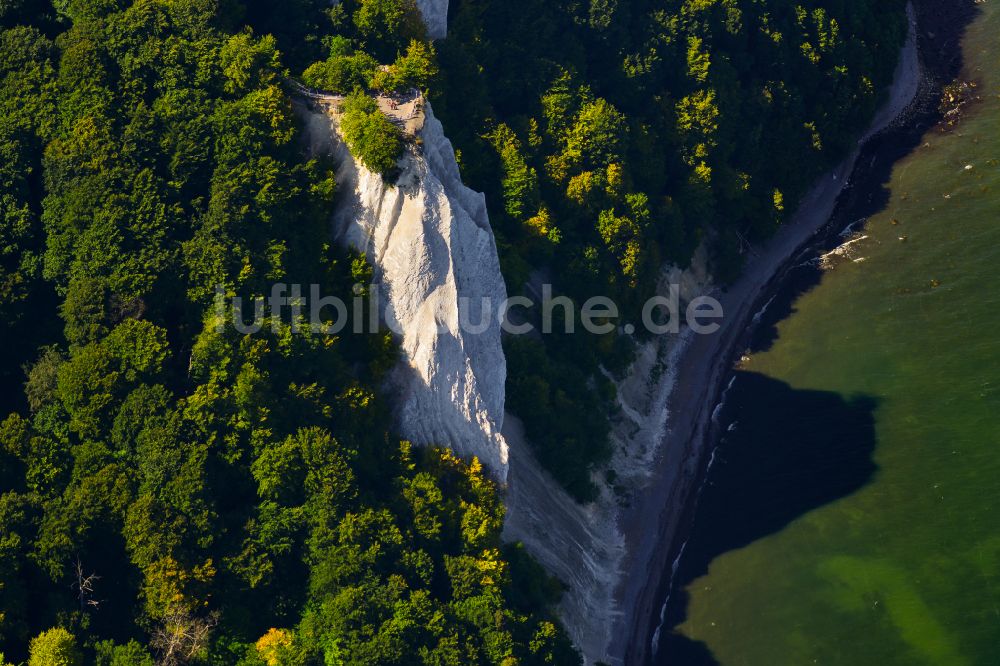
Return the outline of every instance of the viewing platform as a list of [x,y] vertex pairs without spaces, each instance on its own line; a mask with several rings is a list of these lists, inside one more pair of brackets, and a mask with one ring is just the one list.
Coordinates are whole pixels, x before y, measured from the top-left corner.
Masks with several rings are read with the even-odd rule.
[[[425,121],[425,100],[423,95],[418,89],[411,89],[402,93],[372,95],[382,113],[408,137],[416,137],[423,128]],[[314,89],[295,79],[288,79],[291,89],[294,94],[324,109],[330,116],[339,121],[339,117],[342,113],[341,108],[348,96],[340,94]]]

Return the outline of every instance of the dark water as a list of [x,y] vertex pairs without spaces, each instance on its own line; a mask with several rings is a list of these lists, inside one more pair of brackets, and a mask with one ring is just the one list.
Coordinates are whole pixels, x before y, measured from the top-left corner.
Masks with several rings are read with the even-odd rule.
[[743,367],[730,394],[724,419],[733,425],[717,453],[682,562],[670,620],[661,643],[660,663],[770,666],[787,664],[902,665],[1000,665],[1000,39],[1000,3],[987,1],[965,40],[965,56],[970,75],[979,80],[984,101],[954,132],[930,131],[923,146],[895,167],[886,209],[869,220],[863,235],[824,273],[819,285],[796,299],[789,312]]

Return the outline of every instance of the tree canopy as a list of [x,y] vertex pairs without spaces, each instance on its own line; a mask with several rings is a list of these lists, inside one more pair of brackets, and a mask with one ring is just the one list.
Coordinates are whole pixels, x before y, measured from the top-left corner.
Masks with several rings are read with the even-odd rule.
[[375,101],[363,93],[356,93],[347,98],[342,106],[341,129],[349,149],[362,163],[372,171],[386,176],[395,168],[397,160],[401,155],[403,146],[400,132],[396,127],[379,109]]
[[[551,617],[559,589],[499,539],[504,509],[496,488],[475,460],[463,461],[440,449],[415,449],[392,432],[389,407],[378,389],[397,352],[388,335],[315,336],[289,313],[252,336],[236,329],[231,297],[220,313],[216,293],[249,301],[269,293],[274,282],[315,284],[350,301],[354,283],[371,275],[363,260],[330,245],[327,224],[336,187],[332,164],[304,158],[302,134],[284,86],[289,61],[302,68],[326,48],[336,61],[323,72],[353,87],[366,87],[375,62],[360,53],[400,55],[395,85],[415,85],[433,73],[433,57],[410,3],[291,1],[281,17],[262,4],[198,0],[68,1],[26,9],[7,3],[0,18],[0,314],[4,407],[0,422],[0,648],[8,661],[49,666],[185,664],[576,664],[580,659]],[[390,171],[401,147],[397,131],[363,94],[346,103],[343,132],[373,170]],[[541,598],[522,591],[526,586],[549,590]]]
[[[701,243],[710,250],[712,274],[725,283],[740,271],[744,239],[760,242],[776,230],[814,179],[845,155],[872,116],[889,81],[906,32],[904,1],[780,0],[635,0],[623,3],[610,0],[485,0],[455,5],[447,39],[436,46],[440,73],[432,93],[435,110],[460,154],[463,176],[471,187],[485,192],[510,293],[521,293],[532,269],[544,269],[560,291],[580,302],[596,295],[610,296],[619,306],[624,322],[638,323],[640,307],[654,291],[665,260],[685,266]],[[561,336],[543,336],[545,363],[535,363],[530,343],[508,340],[508,360],[527,374],[508,373],[508,395],[540,457],[580,500],[592,498],[597,490],[589,482],[610,453],[610,446],[596,446],[571,424],[589,423],[594,408],[604,413],[603,437],[616,407],[603,376],[620,374],[630,363],[633,339],[616,332],[569,344]],[[566,378],[582,372],[589,395],[554,401]],[[531,404],[518,396],[529,384],[536,389]]]

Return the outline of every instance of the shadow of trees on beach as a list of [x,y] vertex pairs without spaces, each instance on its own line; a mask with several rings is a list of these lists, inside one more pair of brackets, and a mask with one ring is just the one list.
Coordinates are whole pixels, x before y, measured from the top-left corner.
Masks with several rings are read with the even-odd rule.
[[704,666],[717,663],[708,647],[675,631],[685,621],[688,600],[686,586],[707,572],[712,561],[723,553],[738,549],[777,532],[802,515],[855,492],[870,481],[877,469],[872,458],[876,442],[874,419],[875,400],[865,395],[846,399],[836,393],[794,389],[784,383],[757,373],[739,372],[722,423],[735,423],[735,430],[722,439],[697,508],[693,529],[678,571],[656,662],[673,666]]

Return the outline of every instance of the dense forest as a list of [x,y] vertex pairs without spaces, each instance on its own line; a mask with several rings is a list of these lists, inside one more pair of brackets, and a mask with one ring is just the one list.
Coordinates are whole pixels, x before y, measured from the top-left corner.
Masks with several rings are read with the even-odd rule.
[[[0,650],[2,663],[59,664],[448,664],[577,663],[578,657],[545,609],[560,592],[517,547],[500,545],[503,503],[476,461],[459,461],[445,451],[414,449],[391,434],[389,413],[377,389],[395,355],[392,339],[382,336],[323,337],[280,320],[249,337],[215,314],[215,291],[220,284],[231,295],[267,294],[275,281],[323,285],[323,293],[350,296],[353,284],[371,282],[366,263],[329,246],[327,219],[336,187],[330,165],[305,159],[285,82],[290,70],[279,44],[304,25],[318,43],[341,25],[325,3],[292,3],[273,15],[271,5],[201,0],[72,0],[51,5],[3,3],[0,42],[0,174],[0,271],[4,418],[0,427]],[[397,35],[376,22],[365,41],[375,52],[395,51]],[[352,5],[355,15],[386,13],[391,1]]]
[[[458,460],[443,450],[414,448],[394,435],[381,383],[397,352],[390,336],[314,336],[285,319],[245,336],[217,312],[217,288],[229,296],[267,295],[275,282],[314,284],[346,297],[372,277],[366,262],[329,244],[327,218],[337,188],[331,164],[305,158],[287,80],[352,94],[346,132],[353,151],[378,171],[389,172],[402,145],[364,93],[417,87],[427,89],[454,142],[467,183],[486,192],[510,289],[518,293],[534,269],[546,269],[571,297],[605,293],[632,307],[653,289],[661,261],[686,262],[697,243],[710,242],[718,276],[738,271],[741,239],[760,240],[779,225],[811,179],[845,150],[876,105],[904,31],[901,1],[669,0],[470,0],[453,2],[450,38],[430,45],[412,0],[138,0],[3,0],[0,8],[0,536],[0,663],[45,664],[548,664],[580,661],[550,611],[561,590],[515,545],[501,544],[502,499],[477,462]],[[597,366],[619,373],[629,364],[632,340],[614,335],[510,340],[508,397],[550,469],[582,501],[595,495],[591,473],[606,457],[614,391]]]
[[[747,247],[768,237],[794,210],[798,199],[821,173],[842,158],[871,118],[892,75],[906,32],[904,0],[466,0],[453,3],[448,39],[437,46],[441,75],[433,96],[436,109],[458,150],[465,181],[486,194],[510,293],[520,293],[533,271],[579,302],[600,294],[617,302],[624,322],[639,323],[639,308],[655,291],[663,261],[686,265],[699,243],[710,249],[712,274],[723,284],[737,275]],[[615,332],[605,336],[565,335],[507,339],[509,407],[522,418],[541,461],[582,502],[596,496],[592,473],[610,456],[608,420],[615,415],[615,391],[607,376],[621,375],[630,364],[635,339]]]

